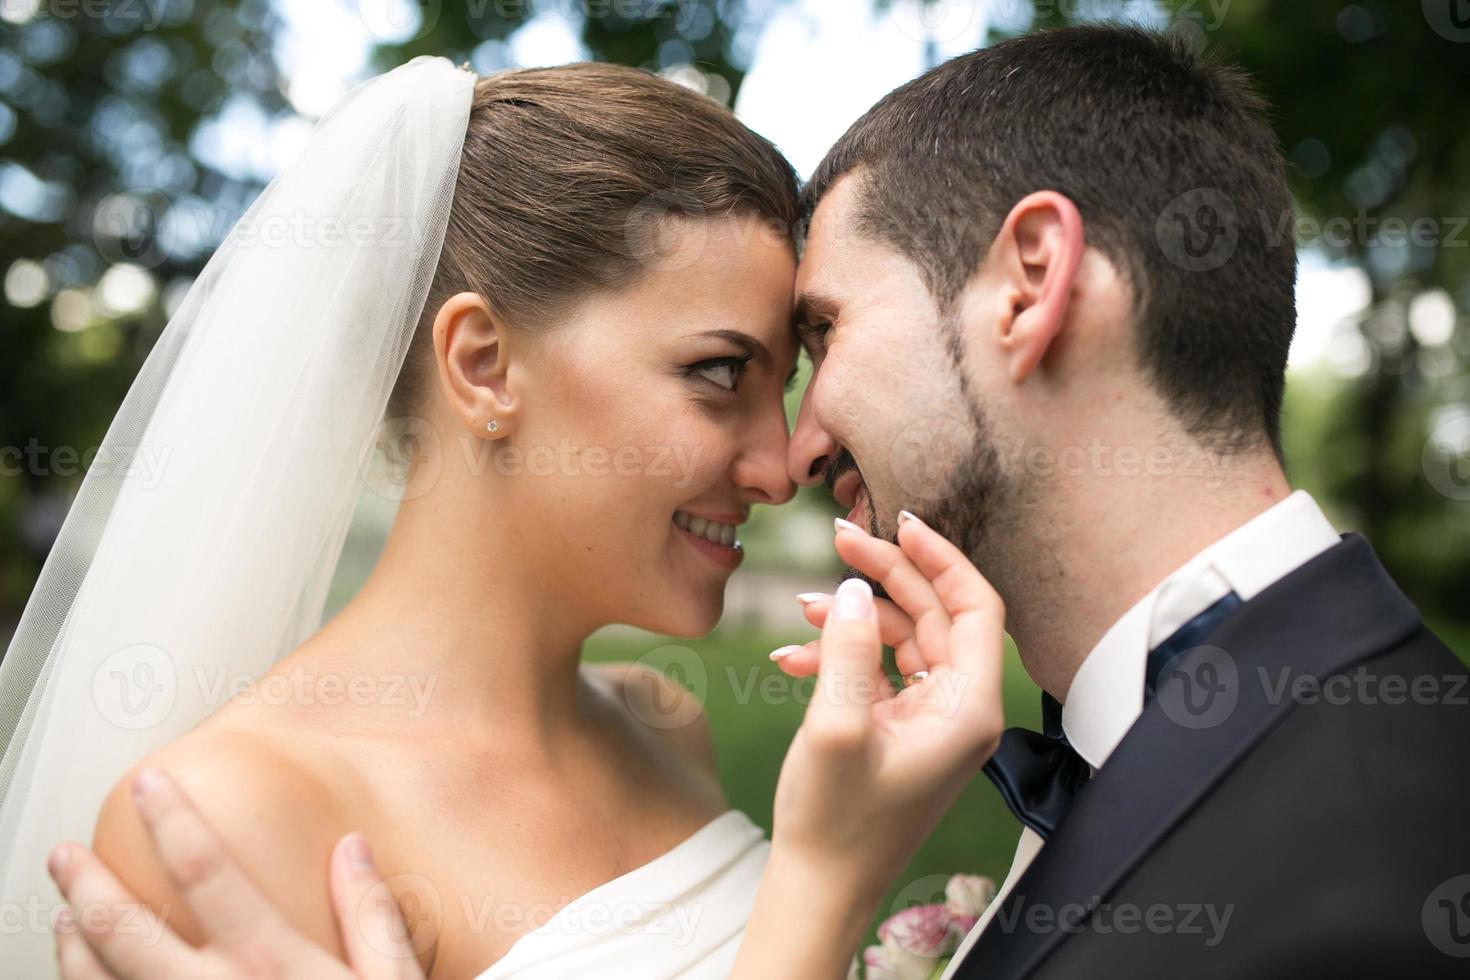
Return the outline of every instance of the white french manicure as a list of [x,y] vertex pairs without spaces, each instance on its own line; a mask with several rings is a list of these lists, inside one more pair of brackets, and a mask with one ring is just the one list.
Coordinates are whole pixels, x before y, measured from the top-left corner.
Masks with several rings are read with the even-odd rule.
[[871,587],[865,580],[858,578],[851,578],[844,581],[837,590],[831,616],[833,622],[861,621],[869,618],[873,609],[873,595]]

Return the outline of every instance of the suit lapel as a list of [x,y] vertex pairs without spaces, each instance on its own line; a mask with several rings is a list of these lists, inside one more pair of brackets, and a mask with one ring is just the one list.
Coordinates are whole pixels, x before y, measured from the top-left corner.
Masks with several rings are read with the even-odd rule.
[[[1020,879],[955,976],[1002,980],[1024,977],[1093,910],[1151,849],[1291,709],[1292,700],[1277,678],[1282,668],[1290,667],[1290,676],[1326,677],[1401,641],[1419,628],[1419,615],[1390,579],[1363,538],[1350,536],[1255,597],[1209,636],[1208,645],[1184,655],[1104,766],[1077,797],[1065,818]],[[1203,699],[1188,685],[1213,680],[1216,703]],[[1193,716],[1189,707],[1208,706]]]

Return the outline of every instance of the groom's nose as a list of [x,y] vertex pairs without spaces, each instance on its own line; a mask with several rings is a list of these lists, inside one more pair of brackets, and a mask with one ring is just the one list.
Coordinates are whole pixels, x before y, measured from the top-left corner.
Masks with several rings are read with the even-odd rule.
[[809,385],[803,396],[787,449],[787,472],[794,483],[801,486],[813,486],[822,482],[824,472],[840,450],[840,445],[817,424],[811,404],[812,385]]

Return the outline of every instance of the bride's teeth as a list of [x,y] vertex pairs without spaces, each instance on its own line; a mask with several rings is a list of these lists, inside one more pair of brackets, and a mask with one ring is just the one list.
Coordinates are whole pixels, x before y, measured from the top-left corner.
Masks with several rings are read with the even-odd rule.
[[731,547],[738,547],[736,526],[690,516],[681,511],[675,511],[673,523],[689,532],[715,543]]

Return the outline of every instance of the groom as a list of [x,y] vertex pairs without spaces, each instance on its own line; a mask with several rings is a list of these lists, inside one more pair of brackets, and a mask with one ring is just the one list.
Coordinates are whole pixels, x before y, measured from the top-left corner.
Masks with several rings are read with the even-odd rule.
[[[885,97],[833,146],[803,194],[811,219],[797,282],[799,322],[816,366],[791,440],[791,476],[802,484],[825,480],[857,524],[890,537],[898,508],[910,508],[966,552],[1006,601],[1006,626],[1043,697],[1049,737],[1010,731],[986,770],[1025,827],[999,897],[966,938],[947,975],[963,978],[1165,976],[1440,976],[1470,970],[1470,691],[1464,667],[1424,625],[1360,536],[1338,536],[1310,496],[1287,487],[1279,431],[1286,362],[1295,320],[1293,243],[1270,233],[1291,210],[1284,166],[1261,102],[1241,76],[1176,38],[1095,26],[1035,34],[952,60]],[[794,673],[813,669],[813,650],[784,658]]]
[[[914,609],[915,573],[888,541],[912,551],[916,530],[899,531],[898,511],[908,509],[962,550],[996,588],[1027,671],[1043,689],[1047,732],[993,734],[937,716],[977,743],[921,787],[895,779],[879,711],[846,712],[842,737],[814,737],[810,712],[782,771],[769,874],[737,966],[737,976],[840,977],[884,890],[980,761],[1025,827],[999,897],[969,933],[947,976],[964,977],[1460,976],[1470,955],[1470,690],[1465,669],[1423,623],[1360,536],[1338,536],[1309,495],[1289,490],[1280,456],[1279,414],[1294,317],[1294,249],[1270,231],[1291,208],[1282,161],[1259,100],[1240,76],[1180,41],[1141,31],[1091,26],[1028,35],[948,62],[884,98],[834,146],[805,191],[810,221],[797,283],[798,328],[816,367],[792,436],[789,466],[798,483],[825,483],[851,512],[837,548],[861,575],[881,585],[877,629],[862,635],[825,599],[807,606],[825,637],[780,659],[792,675],[876,665],[880,631],[908,675],[935,664],[934,609]],[[167,783],[144,795],[162,850],[195,855],[196,895],[214,906],[223,963],[276,960],[300,967],[312,953],[259,902]],[[108,964],[77,976],[145,976],[164,953],[86,935]],[[351,843],[333,872],[340,907],[349,910],[374,879]],[[932,576],[936,588],[965,581],[959,567]],[[64,892],[85,872],[74,865],[61,875]],[[841,772],[840,794],[813,788]]]

